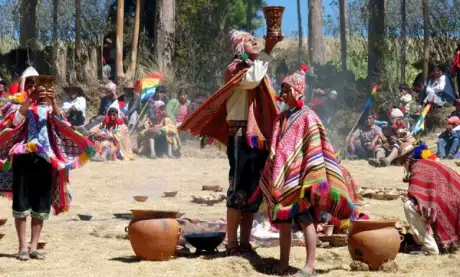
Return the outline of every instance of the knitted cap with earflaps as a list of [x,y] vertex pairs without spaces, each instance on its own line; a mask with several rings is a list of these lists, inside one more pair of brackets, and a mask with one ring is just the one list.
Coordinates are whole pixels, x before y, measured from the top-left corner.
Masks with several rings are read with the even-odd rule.
[[23,91],[24,91],[25,87],[25,82],[28,77],[34,77],[39,76],[39,74],[35,68],[31,67],[28,67],[23,73],[20,78],[21,83],[20,84],[20,90]]
[[294,73],[293,74],[288,76],[283,80],[282,84],[286,84],[292,87],[293,89],[293,94],[294,98],[298,101],[298,106],[300,106],[299,108],[303,106],[303,102],[300,100],[303,98],[305,89],[306,87],[306,73],[308,70],[308,66],[306,65],[302,65],[299,70]]

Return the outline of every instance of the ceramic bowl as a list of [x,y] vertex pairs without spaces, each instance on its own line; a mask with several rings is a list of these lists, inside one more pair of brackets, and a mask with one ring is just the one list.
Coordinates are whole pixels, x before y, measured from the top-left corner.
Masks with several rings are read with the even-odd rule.
[[167,191],[169,192],[164,192],[164,196],[167,197],[175,197],[178,193],[178,191]]
[[81,214],[77,214],[80,220],[83,221],[90,221],[92,219],[92,215]]
[[143,196],[139,195],[137,196],[133,196],[134,199],[139,202],[145,202],[148,198],[148,196]]

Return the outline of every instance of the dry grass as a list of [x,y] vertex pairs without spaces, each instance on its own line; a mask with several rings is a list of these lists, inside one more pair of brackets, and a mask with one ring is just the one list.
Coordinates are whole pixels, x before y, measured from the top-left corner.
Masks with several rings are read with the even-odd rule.
[[[0,199],[1,217],[9,218],[8,223],[0,228],[6,235],[0,242],[0,276],[61,276],[71,273],[75,276],[190,276],[264,276],[262,272],[270,270],[270,266],[278,255],[278,248],[257,249],[260,255],[269,259],[254,265],[242,258],[191,259],[181,258],[165,262],[139,262],[135,260],[124,230],[129,221],[112,220],[112,213],[127,212],[133,208],[176,209],[186,212],[186,216],[208,220],[225,217],[225,207],[223,202],[211,207],[190,203],[191,195],[206,195],[201,190],[201,185],[216,185],[227,186],[227,177],[228,163],[223,154],[211,149],[200,151],[196,145],[187,145],[182,160],[153,160],[141,159],[131,162],[118,162],[107,164],[91,163],[72,174],[74,198],[73,206],[70,212],[50,219],[45,225],[43,239],[48,242],[44,252],[47,256],[45,261],[18,262],[13,257],[18,247],[11,212],[11,201]],[[317,258],[317,268],[323,276],[435,276],[456,275],[459,270],[458,262],[460,255],[456,254],[433,257],[398,255],[396,263],[388,268],[389,272],[351,271],[351,260],[346,247],[331,249],[318,249]],[[394,167],[378,169],[371,168],[364,161],[345,162],[359,185],[370,186],[407,187],[401,181],[403,169]],[[375,217],[394,217],[404,220],[401,200],[389,201],[366,200],[363,210]],[[305,258],[305,250],[300,247],[293,247],[291,260],[293,265],[301,266]],[[77,220],[77,213],[92,213],[94,221],[84,222]],[[177,198],[162,198],[162,192],[168,190],[180,190]],[[135,203],[132,196],[137,194],[146,194],[150,198],[144,203]]]

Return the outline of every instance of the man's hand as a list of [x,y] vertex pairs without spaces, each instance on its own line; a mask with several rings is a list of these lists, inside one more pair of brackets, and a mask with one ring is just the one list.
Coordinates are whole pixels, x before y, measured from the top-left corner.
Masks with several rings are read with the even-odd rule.
[[265,41],[265,47],[264,52],[267,52],[265,53],[270,54],[272,50],[273,50],[277,43],[278,43],[284,39],[284,38],[282,35],[281,37],[273,38],[266,38]]
[[30,93],[28,97],[33,101],[37,101],[38,100],[46,97],[47,96],[47,92],[45,87],[41,86],[39,86]]

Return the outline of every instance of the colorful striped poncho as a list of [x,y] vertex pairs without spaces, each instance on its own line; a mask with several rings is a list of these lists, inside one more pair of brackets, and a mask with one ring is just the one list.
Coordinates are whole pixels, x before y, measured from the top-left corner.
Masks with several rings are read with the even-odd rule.
[[[52,115],[52,111],[49,106],[39,105],[32,105],[29,109],[28,114],[24,122],[13,129],[5,129],[0,134],[0,168],[4,173],[4,177],[12,173],[11,171],[14,156],[29,153],[34,153],[44,159],[52,165],[53,171],[52,198],[52,207],[55,214],[69,210],[71,199],[71,195],[69,179],[69,171],[79,167],[86,163],[93,152],[93,146],[86,138],[71,128],[69,124],[62,119]],[[0,182],[0,193],[11,198],[12,194],[12,182]]]
[[307,210],[313,205],[315,211],[326,212],[342,220],[342,227],[350,224],[349,218],[354,219],[358,212],[355,208],[350,197],[339,165],[336,158],[335,153],[326,135],[326,130],[317,115],[307,107],[295,110],[283,112],[275,124],[269,157],[266,163],[260,185],[268,206],[268,213],[272,221],[285,221]]
[[435,239],[437,243],[446,248],[459,245],[460,237],[460,175],[452,169],[436,161],[427,159],[423,159],[415,162],[410,169],[411,175],[409,182],[408,196],[417,200],[416,208],[428,221],[428,228],[433,230]]

